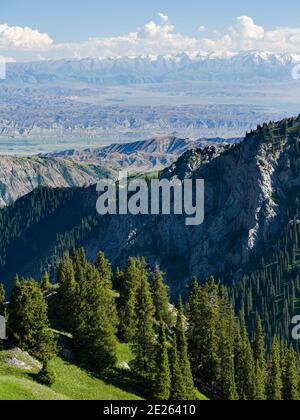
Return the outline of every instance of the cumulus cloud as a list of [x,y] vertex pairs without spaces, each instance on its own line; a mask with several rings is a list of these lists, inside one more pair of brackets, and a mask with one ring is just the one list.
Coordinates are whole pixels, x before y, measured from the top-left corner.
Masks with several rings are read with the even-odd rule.
[[214,31],[212,37],[199,40],[198,45],[202,47],[206,52],[219,51],[221,52],[225,50],[234,52],[254,50],[261,51],[267,51],[275,53],[300,53],[300,28],[275,28],[274,30],[268,31],[264,28],[256,23],[251,17],[245,16],[236,17],[236,20],[234,24],[228,28],[227,32],[220,33],[220,31]]
[[251,17],[245,16],[241,16],[236,19],[235,24],[228,28],[228,33],[222,36],[215,34],[216,35],[215,39],[205,40],[206,44],[209,48],[222,51],[225,48],[230,51],[246,51],[250,50],[265,51],[276,53],[300,53],[300,27],[292,27],[288,28],[280,27],[269,31],[261,26],[257,25]]
[[206,52],[217,52],[221,53],[254,50],[266,50],[272,52],[281,52],[300,53],[300,28],[276,28],[270,31],[259,25],[250,16],[243,16],[237,17],[233,25],[223,31],[219,29],[211,32],[210,36],[204,37],[199,34],[207,30],[203,24],[197,28],[199,35],[194,37],[183,34],[178,32],[168,16],[163,13],[158,14],[159,19],[150,21],[137,31],[120,37],[104,38],[91,38],[86,43],[78,45],[72,45],[71,48],[75,54],[84,56],[89,55],[89,52],[97,56],[108,56],[152,54],[155,55],[164,54]]
[[248,40],[260,40],[264,38],[265,32],[264,28],[255,24],[254,20],[250,17],[246,16],[241,16],[237,18],[235,26],[229,28],[233,35]]
[[[170,17],[160,11],[157,18],[150,21],[135,31],[122,36],[91,38],[81,43],[55,43],[49,35],[30,28],[12,27],[0,23],[0,51],[6,51],[10,52],[17,51],[38,51],[34,58],[44,57],[42,59],[55,58],[67,58],[74,57],[78,58],[89,57],[125,56],[172,54],[183,53],[214,52],[225,56],[240,51],[256,50],[260,51],[300,53],[300,27],[281,27],[267,30],[248,16],[239,16],[229,28],[218,28],[213,31],[209,31],[202,25],[195,29],[195,36],[186,35],[177,31]],[[205,36],[201,33],[205,31]]]
[[37,30],[32,29],[28,27],[10,26],[6,24],[0,24],[0,50],[41,50],[48,49],[53,43],[53,41],[48,34],[42,33]]
[[173,36],[173,31],[174,33],[175,27],[170,23],[169,18],[169,17],[161,13],[158,14],[158,15],[160,19],[160,23],[157,23],[153,20],[146,24],[143,29],[139,31],[137,35],[142,38],[144,37],[147,38],[169,38]]
[[159,14],[158,12],[158,16],[160,17],[162,23],[167,23],[169,20],[169,16],[165,15],[165,14],[160,12]]
[[77,43],[54,45],[51,51],[68,52],[77,57],[84,57],[91,56],[95,57],[118,56],[156,55],[163,54],[175,54],[180,52],[197,50],[197,39],[176,32],[174,26],[167,15],[159,13],[157,21],[152,20],[136,31],[123,36],[104,38],[90,38],[85,43],[75,44]]

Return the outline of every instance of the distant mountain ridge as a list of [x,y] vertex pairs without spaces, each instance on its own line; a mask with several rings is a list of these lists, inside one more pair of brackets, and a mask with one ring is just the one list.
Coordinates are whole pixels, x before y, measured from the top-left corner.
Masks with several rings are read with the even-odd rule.
[[45,84],[55,85],[59,83],[76,81],[88,85],[118,85],[152,83],[162,83],[178,81],[194,81],[198,80],[205,81],[221,80],[226,81],[231,80],[235,81],[282,80],[290,80],[292,67],[300,61],[300,56],[296,54],[277,54],[252,51],[237,53],[207,53],[189,54],[184,53],[175,55],[125,57],[99,58],[70,59],[54,61],[44,61],[29,63],[9,63],[7,71],[8,82],[20,83],[28,85]]
[[[68,188],[86,186],[95,184],[103,177],[115,177],[118,170],[126,170],[131,173],[136,173],[160,170],[172,164],[180,156],[188,150],[198,148],[204,148],[208,145],[215,145],[221,153],[227,145],[223,139],[219,139],[192,141],[188,139],[180,139],[173,137],[167,137],[131,143],[118,144],[96,149],[88,149],[83,151],[71,150],[32,157],[0,156],[0,207],[11,204],[17,199],[29,193],[39,186],[46,186],[54,188],[63,187]],[[239,139],[232,139],[233,142]]]
[[117,143],[104,147],[81,150],[68,150],[60,152],[56,152],[44,155],[46,157],[51,157],[69,159],[75,162],[83,162],[95,164],[105,165],[115,170],[120,169],[125,169],[131,172],[140,172],[152,170],[158,170],[171,165],[180,156],[189,150],[196,149],[202,149],[210,145],[215,145],[218,149],[223,150],[225,145],[237,142],[242,139],[224,139],[219,138],[194,140],[187,139],[183,139],[172,136],[165,136],[142,141],[122,144]]
[[111,172],[102,165],[90,165],[73,162],[57,158],[30,157],[0,156],[0,207],[11,204],[19,198],[31,192],[39,186],[46,186],[54,188],[63,187],[67,188],[91,185],[97,182],[100,178],[111,176]]
[[[2,97],[1,93],[4,88],[0,83],[0,136],[9,142],[8,138],[15,142],[23,138],[74,138],[74,143],[80,144],[80,140],[89,139],[113,139],[109,141],[122,141],[127,143],[132,139],[139,139],[164,136],[168,135],[183,138],[196,138],[203,137],[210,138],[221,137],[225,138],[240,137],[264,121],[282,119],[287,113],[269,107],[259,106],[228,105],[144,106],[128,106],[123,104],[115,106],[104,106],[93,103],[85,103],[80,91],[77,99],[66,98],[65,94],[49,94],[49,90],[43,84],[32,88],[12,89],[6,99]],[[63,90],[55,87],[54,92]],[[95,93],[89,92],[92,98]]]

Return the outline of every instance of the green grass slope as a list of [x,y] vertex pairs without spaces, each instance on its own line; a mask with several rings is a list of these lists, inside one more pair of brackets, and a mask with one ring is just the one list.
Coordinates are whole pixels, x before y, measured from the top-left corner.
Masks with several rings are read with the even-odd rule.
[[[38,384],[36,380],[37,366],[33,364],[26,356],[26,354],[21,355],[13,351],[4,351],[0,353],[0,400],[139,400],[143,397],[138,385],[127,371],[118,367],[111,371],[105,376],[98,376],[84,369],[73,364],[68,363],[60,358],[56,358],[50,363],[57,375],[57,382],[50,388]],[[131,356],[128,346],[124,345],[120,345],[118,351],[119,361],[118,365],[129,362]],[[8,365],[6,359],[16,359],[31,367],[30,371]]]
[[[98,375],[72,363],[70,363],[58,357],[51,362],[51,366],[57,375],[57,381],[51,388],[40,385],[36,380],[36,375],[39,370],[35,360],[23,352],[16,350],[4,351],[0,352],[0,400],[112,400],[139,400],[146,399],[145,391],[143,388],[143,384],[139,383],[131,372],[125,369],[126,364],[130,362],[132,356],[129,345],[118,344],[118,363],[116,367],[104,375]],[[31,366],[31,370],[26,370],[19,367],[12,366],[7,363],[8,359],[24,363],[27,368]],[[198,390],[196,394],[199,400],[207,400]]]
[[65,400],[70,399],[65,396],[57,393],[45,387],[38,384],[31,380],[24,378],[19,378],[12,375],[8,376],[0,376],[0,400]]

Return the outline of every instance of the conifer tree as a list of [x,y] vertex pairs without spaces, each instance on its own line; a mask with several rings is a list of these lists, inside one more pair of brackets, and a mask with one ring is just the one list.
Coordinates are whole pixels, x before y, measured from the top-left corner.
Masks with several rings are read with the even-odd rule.
[[120,292],[123,286],[124,282],[124,272],[122,272],[117,266],[117,268],[113,277],[113,289],[119,292]]
[[56,301],[57,310],[56,310],[60,325],[67,331],[73,332],[77,306],[75,301],[76,299],[77,288],[77,284],[75,278],[75,274],[73,262],[70,258],[65,258],[60,264],[57,273],[57,282],[59,286],[57,294]]
[[203,308],[200,307],[200,287],[198,283],[198,280],[194,277],[189,287],[189,293],[187,305],[187,310],[188,332],[187,330],[188,342],[189,354],[193,370],[196,370],[199,365],[198,361],[201,354],[201,345],[202,341],[201,332],[202,321],[201,320],[201,316]]
[[133,367],[136,373],[140,376],[151,381],[154,379],[155,365],[155,356],[156,338],[154,326],[155,326],[155,320],[154,315],[155,311],[152,299],[150,287],[147,277],[147,273],[144,267],[140,274],[141,276],[139,285],[136,292],[136,299],[134,311],[134,317],[135,325],[132,338],[132,349],[134,356]]
[[253,351],[255,360],[259,362],[262,367],[266,364],[265,357],[265,342],[263,328],[261,318],[257,315],[256,319],[256,323],[254,335],[253,346]]
[[[5,291],[4,287],[0,282],[0,316],[4,317],[6,316],[5,301]],[[0,339],[0,351],[3,347],[3,343]]]
[[208,387],[212,395],[215,395],[220,379],[220,373],[219,342],[219,325],[221,314],[220,315],[219,298],[219,288],[212,277],[210,278],[203,288],[200,289],[199,300],[199,313],[197,317],[197,330],[196,335],[197,345],[195,353],[196,355],[196,361],[194,367],[197,378],[207,387]]
[[88,363],[89,365],[102,371],[103,370],[114,365],[116,361],[116,343],[117,345],[116,334],[117,330],[115,317],[107,310],[107,303],[111,298],[110,307],[114,306],[110,288],[103,284],[98,270],[92,265],[86,263],[77,267],[81,271],[81,275],[77,276],[78,282],[76,296],[74,301],[75,309],[74,325],[73,330],[74,342],[78,357]]
[[183,376],[181,371],[179,357],[177,347],[177,339],[175,334],[173,340],[172,347],[170,351],[170,359],[171,381],[171,392],[170,399],[176,401],[182,401],[186,399],[186,390],[185,379]]
[[282,373],[280,357],[280,346],[279,341],[277,337],[274,337],[271,353],[268,379],[267,394],[269,400],[278,400],[278,401],[282,400],[283,383],[282,382]]
[[253,352],[249,338],[245,322],[244,314],[241,313],[240,327],[237,328],[236,345],[236,383],[239,396],[240,400],[254,400],[255,396],[255,364],[253,354]]
[[56,348],[55,342],[53,334],[49,330],[49,326],[47,305],[42,292],[38,284],[32,279],[28,280],[24,279],[20,280],[17,277],[8,308],[9,317],[8,328],[11,334],[9,338],[11,344],[15,345],[28,352],[42,361],[49,359],[54,355]]
[[292,346],[285,346],[284,353],[285,353],[283,357],[285,358],[284,364],[285,366],[283,370],[283,399],[289,401],[298,400],[300,399],[299,390],[299,373],[297,361],[297,355]]
[[5,315],[5,292],[4,285],[0,283],[0,315],[3,316]]
[[186,335],[186,328],[182,300],[180,299],[177,317],[176,330],[175,328],[177,343],[177,349],[181,374],[185,381],[185,394],[186,400],[190,400],[194,398],[194,384],[193,375],[192,375],[190,362],[188,356],[188,347]]
[[266,372],[263,368],[262,370],[260,363],[257,361],[255,361],[255,387],[254,400],[263,401],[267,400],[266,389]]
[[220,395],[226,400],[238,400],[239,398],[237,391],[235,379],[234,347],[235,318],[233,310],[230,305],[224,287],[221,291],[220,303],[222,316],[220,320],[220,337],[219,354],[221,367],[220,376]]
[[136,300],[137,290],[139,286],[143,270],[143,264],[140,260],[133,258],[129,258],[127,265],[124,272],[124,278],[123,283],[120,289],[120,295],[118,308],[119,310],[119,317],[122,321],[120,324],[119,334],[121,339],[126,342],[131,342],[134,336],[135,322],[136,322],[135,315]]
[[158,346],[157,359],[156,376],[154,384],[154,396],[156,400],[169,400],[170,396],[171,388],[171,378],[169,361],[168,350],[165,325],[163,321],[161,321],[160,326]]
[[196,277],[193,277],[193,278],[189,286],[189,292],[187,306],[187,315],[191,321],[193,318],[193,316],[198,309],[199,307],[199,294],[200,286]]
[[106,298],[106,302],[102,302],[106,309],[110,316],[113,324],[116,325],[119,323],[115,296],[113,289],[112,276],[112,272],[111,265],[108,259],[105,258],[105,254],[103,252],[99,252],[96,259],[95,265],[99,273],[100,278],[103,285],[103,298],[107,297]]
[[98,271],[99,271],[100,277],[103,283],[107,285],[111,288],[112,288],[112,271],[110,262],[105,257],[105,256],[104,252],[99,252],[96,258],[95,265]]
[[48,292],[51,288],[52,286],[50,280],[49,274],[46,272],[43,277],[42,279],[41,286],[43,292]]
[[152,281],[151,286],[152,296],[155,309],[155,317],[158,322],[161,320],[169,327],[171,327],[174,321],[174,317],[171,310],[169,301],[168,288],[165,284],[163,274],[157,266],[156,269],[152,277]]
[[102,370],[114,365],[116,361],[116,336],[118,319],[115,298],[116,298],[112,288],[110,263],[105,258],[103,253],[98,254],[95,266],[89,263],[86,259],[84,250],[78,250],[71,259],[66,257],[60,265],[58,271],[57,278],[59,286],[57,297],[57,311],[59,316],[60,324],[73,334],[75,348],[78,358],[95,368]]
[[85,252],[84,248],[81,248],[77,250],[72,257],[72,259],[75,269],[76,275],[78,275],[78,277],[81,273],[81,267],[84,271],[86,269],[87,265],[87,261]]
[[253,347],[255,367],[255,400],[266,400],[266,369],[265,346],[265,340],[261,318],[258,315],[256,319],[256,324],[254,336]]

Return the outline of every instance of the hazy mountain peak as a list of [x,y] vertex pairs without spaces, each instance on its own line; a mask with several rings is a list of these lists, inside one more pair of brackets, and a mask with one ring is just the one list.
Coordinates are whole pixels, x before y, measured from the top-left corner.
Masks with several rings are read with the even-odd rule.
[[79,80],[86,83],[105,85],[117,84],[124,85],[132,83],[156,83],[176,81],[207,80],[256,80],[257,78],[279,80],[286,80],[291,77],[290,73],[292,66],[300,61],[300,54],[279,54],[263,51],[255,51],[235,53],[228,51],[222,52],[204,53],[200,52],[191,54],[184,53],[173,55],[145,55],[133,57],[116,57],[73,59],[45,61],[29,63],[8,63],[8,82],[15,82],[18,78],[29,84],[40,82],[55,82],[55,80]]

